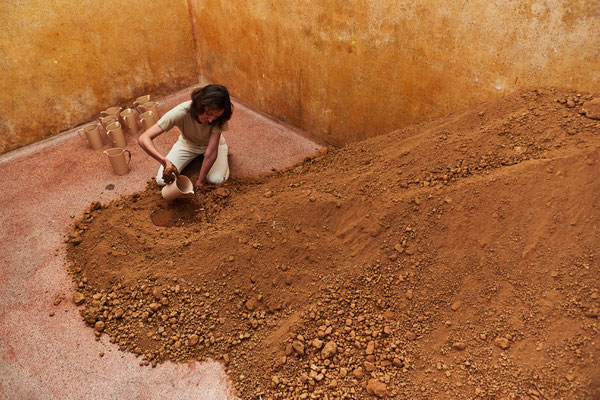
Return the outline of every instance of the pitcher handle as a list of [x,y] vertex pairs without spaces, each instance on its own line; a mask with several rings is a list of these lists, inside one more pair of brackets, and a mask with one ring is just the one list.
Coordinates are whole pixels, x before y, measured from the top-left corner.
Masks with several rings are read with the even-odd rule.
[[128,166],[131,160],[131,152],[128,150],[124,150],[124,152],[128,153],[129,158],[128,156],[128,159],[127,164]]
[[79,137],[83,140],[85,141],[87,139],[84,139],[82,135],[84,134],[83,129],[79,129],[77,132]]

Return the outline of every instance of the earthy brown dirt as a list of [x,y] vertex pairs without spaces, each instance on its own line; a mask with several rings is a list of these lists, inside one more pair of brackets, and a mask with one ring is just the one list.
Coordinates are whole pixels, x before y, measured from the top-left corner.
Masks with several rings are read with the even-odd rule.
[[66,241],[82,316],[99,335],[106,334],[123,349],[141,355],[140,365],[211,358],[224,361],[239,395],[245,399],[330,399],[384,397],[403,399],[578,399],[600,397],[599,276],[600,220],[600,121],[582,114],[593,95],[547,88],[523,91],[466,111],[324,153],[295,167],[255,181],[236,181],[167,206],[153,182],[144,191],[104,205],[95,202],[76,225]]

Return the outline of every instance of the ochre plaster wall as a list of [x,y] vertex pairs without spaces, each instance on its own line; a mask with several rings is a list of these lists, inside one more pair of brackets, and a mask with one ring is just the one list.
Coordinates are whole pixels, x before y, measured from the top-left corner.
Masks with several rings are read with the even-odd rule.
[[73,1],[34,0],[30,1],[0,1],[0,153],[38,140],[95,118],[101,110],[113,105],[128,105],[136,97],[147,93],[162,94],[197,83],[199,74],[194,47],[191,20],[185,0]]
[[522,87],[533,86],[555,86],[598,91],[600,82],[600,0],[333,0],[329,1],[281,0],[190,0],[201,72],[207,80],[227,85],[236,96],[260,110],[296,125],[333,144],[341,144],[381,133],[412,123],[464,109],[479,102]]

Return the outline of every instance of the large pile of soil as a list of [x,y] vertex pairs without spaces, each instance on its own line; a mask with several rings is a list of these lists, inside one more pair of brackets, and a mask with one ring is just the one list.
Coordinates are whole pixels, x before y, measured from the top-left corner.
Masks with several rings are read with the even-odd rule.
[[595,119],[593,95],[555,89],[526,90],[469,110],[323,153],[294,167],[254,181],[232,181],[221,187],[169,205],[161,199],[158,187],[151,182],[146,190],[104,205],[95,202],[77,223],[68,240],[68,253],[83,318],[101,335],[106,334],[122,349],[141,355],[141,365],[212,358],[224,361],[239,395],[245,399],[332,399],[382,397],[416,399],[579,399],[600,397],[599,276],[600,222],[600,121]]

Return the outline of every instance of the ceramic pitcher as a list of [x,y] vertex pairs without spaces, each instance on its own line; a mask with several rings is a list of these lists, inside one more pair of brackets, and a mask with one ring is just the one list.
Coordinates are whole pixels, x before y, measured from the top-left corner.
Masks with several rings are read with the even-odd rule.
[[106,129],[107,126],[115,122],[118,122],[118,117],[113,115],[111,115],[104,117],[100,117],[100,121],[103,127]]
[[141,113],[148,111],[152,111],[157,118],[159,117],[158,107],[158,103],[153,101],[149,101],[137,107],[138,109]]
[[[131,158],[131,154],[129,151],[119,147],[115,147],[104,151],[104,154],[106,154],[111,164],[112,168],[116,175],[126,175],[129,171],[129,165]],[[124,156],[127,152],[128,157]]]
[[79,136],[83,139],[82,133],[83,135],[84,133],[91,148],[96,150],[102,148],[103,144],[99,130],[100,124],[92,124],[86,126],[78,131]]
[[115,116],[118,120],[119,112],[120,112],[122,108],[119,106],[114,106],[100,112],[101,116],[105,117],[108,116]]
[[140,106],[150,101],[150,95],[139,96],[134,102],[134,105],[135,107]]
[[147,130],[157,122],[158,120],[155,114],[151,111],[146,111],[140,115],[140,121],[144,130]]
[[106,127],[107,134],[111,141],[115,147],[126,147],[126,142],[122,128],[120,122],[114,122]]
[[120,114],[124,124],[131,133],[137,133],[137,125],[136,118],[135,114],[132,109],[128,108],[124,109]]
[[169,184],[168,184],[163,187],[161,192],[164,199],[168,202],[170,202],[180,197],[187,195],[193,194],[194,192],[192,183],[188,177],[181,174],[179,177]]

